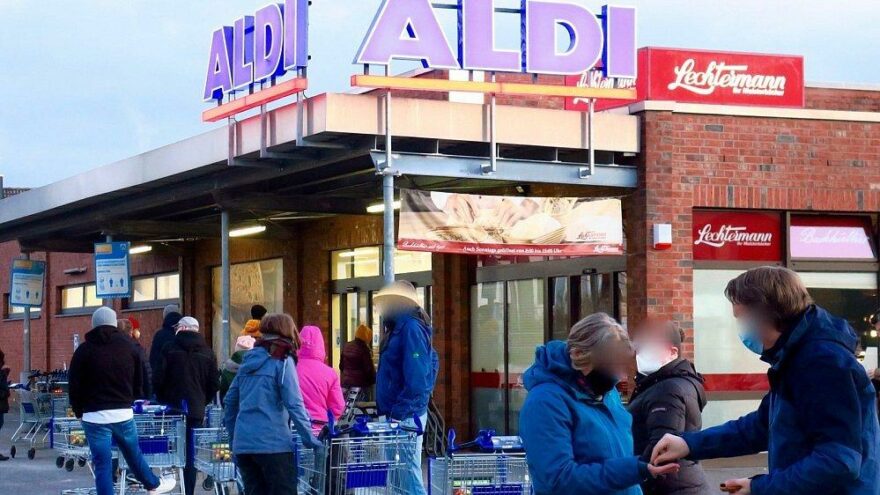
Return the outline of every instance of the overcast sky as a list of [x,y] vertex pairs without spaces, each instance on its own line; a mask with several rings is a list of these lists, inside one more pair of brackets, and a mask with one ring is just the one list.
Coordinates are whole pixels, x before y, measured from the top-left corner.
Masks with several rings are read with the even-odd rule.
[[[208,130],[199,115],[206,107],[201,98],[212,30],[269,3],[265,0],[71,0],[47,2],[32,0],[0,0],[0,85],[4,99],[0,109],[0,175],[4,175],[7,186],[38,186]],[[880,31],[875,24],[880,17],[880,2],[869,0],[834,2],[814,0],[619,0],[613,3],[638,6],[638,44],[805,55],[807,81],[880,84]],[[350,63],[381,0],[312,0],[310,42],[310,94],[348,89],[348,77],[359,69]],[[572,0],[596,9],[605,1]],[[512,0],[498,0],[499,5],[509,5]]]

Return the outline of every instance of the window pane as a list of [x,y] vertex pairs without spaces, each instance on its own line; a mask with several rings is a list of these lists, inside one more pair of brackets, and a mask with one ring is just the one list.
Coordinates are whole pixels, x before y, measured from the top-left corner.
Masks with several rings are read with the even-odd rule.
[[279,313],[284,311],[283,302],[283,259],[272,259],[264,261],[234,264],[230,267],[230,292],[231,296],[229,330],[229,349],[221,352],[220,342],[222,334],[221,283],[221,267],[215,267],[212,272],[212,304],[213,314],[212,318],[213,342],[215,351],[223,355],[230,353],[239,334],[250,317],[250,310],[253,305],[259,304],[267,308],[269,313]]
[[339,374],[339,366],[341,355],[341,350],[345,343],[342,336],[343,334],[342,325],[343,317],[341,307],[341,295],[333,293],[331,301],[331,338],[332,360],[331,364]]
[[62,305],[62,309],[74,309],[83,307],[83,287],[79,286],[80,287],[75,287],[63,288],[61,296]]
[[402,251],[395,249],[395,272],[398,274],[431,271],[432,267],[432,253],[428,252],[408,251]]
[[522,384],[522,374],[534,363],[535,347],[544,343],[545,287],[544,279],[534,279],[508,282],[508,338],[507,342],[509,359],[508,365],[509,399],[509,420],[510,428],[507,434],[518,435],[519,414],[527,393]]
[[344,250],[342,251],[333,251],[331,254],[331,279],[334,280],[348,279],[353,277],[354,250]]
[[96,307],[102,305],[102,300],[97,297],[96,288],[96,284],[91,284],[84,287],[85,295],[85,307]]
[[581,301],[580,314],[581,318],[599,312],[604,312],[614,317],[614,315],[612,274],[592,274],[582,276],[580,284],[580,295]]
[[504,282],[478,284],[471,289],[471,374],[473,423],[476,429],[494,429],[499,432],[505,431],[505,418],[504,391],[506,384],[504,353],[504,321],[506,316],[504,310]]
[[135,302],[152,301],[156,299],[156,281],[154,277],[147,277],[143,278],[138,278],[133,280],[133,288],[132,301]]
[[354,277],[361,277],[378,276],[381,274],[380,267],[380,248],[377,246],[358,248],[353,250],[353,265]]
[[173,299],[179,299],[180,277],[178,273],[173,274],[163,275],[156,277],[156,299],[162,300]]
[[567,339],[572,323],[571,318],[570,278],[566,277],[557,277],[551,279],[552,297],[552,317],[551,338],[555,340],[563,340]]
[[871,328],[865,319],[875,311],[878,305],[877,273],[804,272],[799,274],[817,305],[821,306],[835,315],[847,320],[860,337],[863,347],[874,347],[880,344],[877,337],[872,337],[870,332]]

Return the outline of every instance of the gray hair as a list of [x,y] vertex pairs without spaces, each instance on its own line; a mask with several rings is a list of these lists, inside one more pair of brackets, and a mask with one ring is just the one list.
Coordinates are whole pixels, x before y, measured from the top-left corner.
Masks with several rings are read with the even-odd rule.
[[571,328],[567,342],[569,353],[571,357],[573,367],[580,370],[594,366],[594,361],[593,353],[605,350],[610,342],[619,341],[631,347],[630,340],[626,330],[613,318],[606,313],[600,312],[589,315],[576,323]]

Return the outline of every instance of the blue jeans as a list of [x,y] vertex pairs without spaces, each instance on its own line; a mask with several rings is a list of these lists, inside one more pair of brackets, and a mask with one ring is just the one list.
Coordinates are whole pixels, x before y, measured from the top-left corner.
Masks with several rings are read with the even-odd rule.
[[[406,464],[406,468],[400,475],[399,485],[402,490],[401,493],[416,495],[426,495],[426,490],[423,482],[422,465],[421,460],[424,435],[418,435],[414,451],[408,448],[401,450],[400,454],[402,463]],[[408,428],[415,428],[415,422],[413,418],[401,421],[401,425]],[[427,412],[419,417],[423,432],[426,427],[427,417]]]
[[101,424],[82,422],[83,427],[91,452],[94,465],[95,479],[97,495],[114,495],[111,438],[115,440],[120,453],[125,459],[131,472],[147,491],[157,488],[160,484],[159,480],[149,467],[140,450],[139,446],[136,426],[133,420],[109,424]]

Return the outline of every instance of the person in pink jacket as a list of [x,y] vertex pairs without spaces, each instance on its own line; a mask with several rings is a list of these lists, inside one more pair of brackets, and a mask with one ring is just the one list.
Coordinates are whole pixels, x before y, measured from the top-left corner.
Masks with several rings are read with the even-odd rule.
[[311,419],[321,423],[312,427],[318,432],[321,428],[321,424],[326,423],[328,418],[327,413],[330,410],[337,420],[344,411],[344,402],[339,378],[335,371],[325,363],[326,355],[324,340],[321,330],[315,326],[306,326],[300,331],[301,346],[298,352],[298,361],[296,369],[305,405]]

